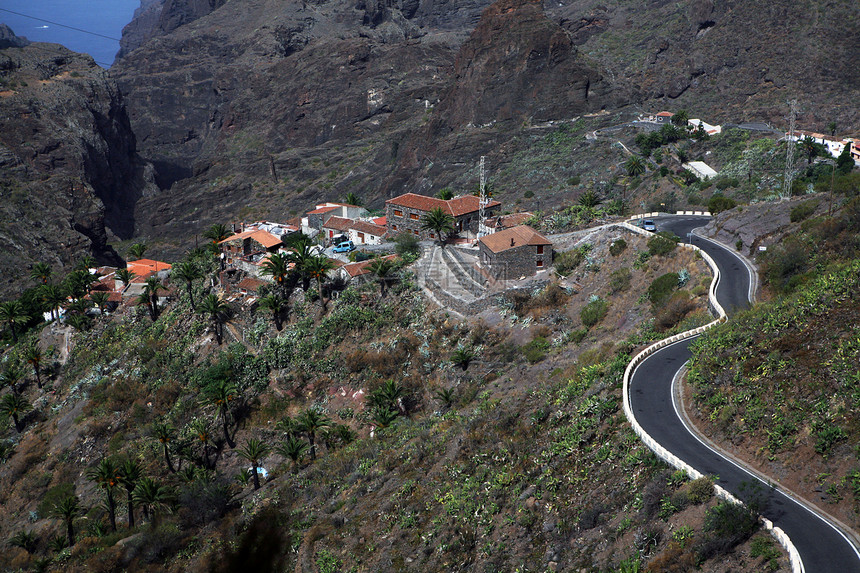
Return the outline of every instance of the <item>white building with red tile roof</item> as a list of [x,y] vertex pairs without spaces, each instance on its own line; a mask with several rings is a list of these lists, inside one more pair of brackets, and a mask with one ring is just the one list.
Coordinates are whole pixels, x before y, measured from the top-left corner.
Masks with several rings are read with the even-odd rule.
[[[454,219],[454,233],[462,233],[473,237],[477,234],[480,203],[479,197],[471,195],[464,195],[449,200],[445,200],[413,193],[407,193],[386,201],[386,225],[393,236],[403,232],[411,233],[422,239],[436,239],[435,233],[431,231],[422,229],[424,215],[438,208],[449,215]],[[492,199],[485,208],[485,212],[488,217],[500,209],[501,203]]]

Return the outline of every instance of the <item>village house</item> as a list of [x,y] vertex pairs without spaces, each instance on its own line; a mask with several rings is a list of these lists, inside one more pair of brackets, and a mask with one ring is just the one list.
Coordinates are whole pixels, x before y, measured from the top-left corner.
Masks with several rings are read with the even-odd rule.
[[719,173],[702,161],[691,161],[682,164],[682,167],[688,170],[701,180],[710,179],[715,178]]
[[332,216],[322,225],[321,230],[327,242],[330,241],[336,237],[341,236],[345,236],[356,245],[374,245],[381,244],[388,230],[385,226],[378,225],[368,221],[350,219],[336,216]]
[[481,265],[497,280],[510,280],[533,275],[548,268],[551,264],[553,255],[552,244],[548,239],[530,227],[521,225],[482,237],[478,240],[480,261]]
[[226,266],[242,270],[254,276],[259,275],[259,267],[262,262],[269,254],[277,252],[283,245],[283,241],[269,232],[252,227],[247,230],[233,235],[219,242],[222,260]]
[[[374,258],[368,260],[350,263],[345,264],[338,269],[338,272],[345,281],[349,282],[355,279],[363,279],[368,278],[371,273],[370,266],[373,262]],[[394,261],[397,257],[396,253],[382,257],[382,259]]]
[[316,205],[314,209],[306,213],[305,217],[301,219],[302,232],[311,237],[316,236],[330,217],[337,217],[355,220],[367,216],[368,211],[363,207],[339,203],[327,202],[325,203]]
[[[460,196],[449,200],[445,200],[413,193],[407,193],[386,201],[386,225],[393,236],[404,232],[411,233],[423,240],[432,240],[437,238],[434,232],[422,229],[424,216],[434,209],[440,208],[454,219],[454,234],[463,234],[469,237],[475,237],[478,231],[479,219],[479,197],[471,195]],[[485,215],[489,217],[500,209],[501,203],[493,200],[489,202],[485,209]]]
[[860,153],[856,150],[852,139],[832,137],[819,133],[798,130],[794,132],[793,136],[786,132],[785,138],[794,141],[799,141],[810,137],[814,142],[824,146],[832,157],[839,157],[846,147],[849,147],[849,152],[857,164],[860,165]]

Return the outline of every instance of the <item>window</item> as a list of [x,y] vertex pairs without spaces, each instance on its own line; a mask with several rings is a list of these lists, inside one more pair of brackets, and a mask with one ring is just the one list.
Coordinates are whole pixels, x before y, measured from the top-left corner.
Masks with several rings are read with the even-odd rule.
[[545,254],[544,253],[544,247],[543,245],[539,245],[538,244],[536,253],[539,255]]
[[536,266],[539,268],[543,267],[543,261],[539,259],[540,260],[537,260]]
[[403,214],[402,210],[396,210],[395,208],[394,212],[394,216],[401,217],[403,216]]
[[433,233],[431,232],[429,236],[430,236],[431,239],[435,239],[435,233]]
[[419,231],[417,230],[413,230],[414,235],[418,236],[419,235]]
[[412,220],[419,220],[419,215],[415,213],[410,213],[408,217]]
[[399,227],[395,224],[392,225],[392,230],[397,230],[398,228]]

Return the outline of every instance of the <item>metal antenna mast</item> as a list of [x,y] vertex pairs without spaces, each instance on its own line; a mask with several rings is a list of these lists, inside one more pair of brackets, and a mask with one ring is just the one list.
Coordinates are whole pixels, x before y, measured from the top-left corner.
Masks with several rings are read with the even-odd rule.
[[480,189],[479,212],[479,225],[478,236],[480,237],[489,234],[489,230],[487,229],[485,217],[486,218],[485,209],[489,202],[486,191],[485,162],[485,156],[481,156],[480,161]]
[[797,100],[795,99],[790,101],[789,130],[787,141],[786,161],[785,165],[784,182],[783,192],[780,199],[787,199],[791,197],[791,190],[794,173],[794,155],[795,145],[794,140],[795,124],[797,109]]

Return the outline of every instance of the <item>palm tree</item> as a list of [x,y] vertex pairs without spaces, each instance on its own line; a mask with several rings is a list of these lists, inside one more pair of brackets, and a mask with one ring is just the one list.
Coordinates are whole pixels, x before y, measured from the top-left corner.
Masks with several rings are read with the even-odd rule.
[[80,299],[89,293],[90,286],[96,279],[87,269],[80,269],[74,271],[67,276],[64,282],[67,293],[74,299]]
[[434,397],[446,408],[450,408],[454,402],[456,397],[453,389],[448,388],[448,389],[443,388],[434,393]]
[[37,543],[38,539],[32,531],[26,531],[22,530],[17,533],[11,538],[8,540],[10,545],[24,549],[27,553],[32,554],[36,551]]
[[172,425],[166,422],[157,422],[151,426],[151,435],[162,444],[164,455],[168,469],[171,473],[175,473],[176,471],[172,463],[169,452],[170,444],[175,440],[176,432]]
[[829,132],[830,130],[831,136],[835,136],[835,133],[837,129],[837,124],[835,121],[831,121],[827,123],[827,128]]
[[143,475],[140,465],[134,459],[126,458],[120,467],[119,479],[122,486],[126,489],[127,495],[128,517],[128,525],[129,529],[134,528],[135,524],[133,492]]
[[628,175],[632,177],[638,176],[644,173],[646,169],[646,165],[644,159],[640,156],[633,155],[635,156],[630,157],[625,164],[625,168]]
[[308,442],[301,439],[296,436],[290,436],[283,442],[277,446],[276,451],[279,454],[292,460],[294,473],[297,470],[300,459],[305,455],[309,448]]
[[590,189],[582,193],[578,199],[578,204],[588,209],[592,209],[598,206],[603,201],[597,193]]
[[80,507],[78,498],[74,493],[57,502],[52,509],[52,516],[65,520],[67,529],[67,536],[68,546],[73,546],[75,542],[75,534],[73,522],[80,512]]
[[209,424],[204,419],[198,418],[191,422],[190,427],[192,433],[197,440],[203,447],[203,454],[204,468],[210,469],[209,446],[212,441],[212,437],[209,428]]
[[62,304],[67,300],[67,296],[62,287],[57,285],[50,284],[42,286],[42,299],[50,310],[52,320],[56,319],[59,308],[61,308]]
[[41,349],[34,343],[25,349],[24,357],[25,361],[33,367],[37,382],[38,389],[42,389],[41,374],[41,369],[40,367],[43,356]]
[[4,322],[10,329],[13,337],[13,342],[17,343],[17,333],[16,326],[26,324],[29,318],[20,302],[16,300],[0,303],[0,321]]
[[259,299],[258,303],[259,308],[266,309],[271,311],[273,320],[276,327],[277,331],[281,331],[283,327],[283,316],[288,307],[286,302],[280,295],[269,294]]
[[162,510],[169,510],[173,499],[172,491],[169,487],[159,483],[148,477],[143,477],[139,481],[133,491],[132,496],[134,503],[142,508],[144,519],[149,520],[151,514],[156,514]]
[[90,293],[90,297],[91,301],[98,307],[100,314],[104,314],[106,306],[109,300],[109,294],[104,291],[95,291]]
[[285,279],[289,271],[290,262],[290,256],[285,253],[273,253],[262,264],[260,270],[260,274],[266,276],[272,276],[279,289],[280,294],[283,296],[285,293]]
[[316,459],[316,450],[315,441],[316,433],[330,425],[330,420],[317,410],[310,408],[303,411],[299,416],[297,420],[300,430],[307,435],[310,446],[310,452],[312,461]]
[[30,277],[44,285],[48,283],[53,273],[51,266],[43,262],[37,262],[33,267],[30,274]]
[[81,314],[72,314],[66,318],[66,323],[71,326],[77,331],[82,332],[88,330],[91,321],[89,317],[85,315]]
[[219,347],[222,343],[223,335],[223,324],[228,320],[230,313],[230,308],[228,304],[220,299],[216,294],[210,292],[201,302],[198,311],[209,316]]
[[380,286],[380,296],[385,298],[388,283],[391,281],[396,270],[396,264],[392,259],[387,258],[375,257],[368,266],[368,270],[376,276]]
[[399,414],[397,411],[386,407],[377,407],[373,409],[371,416],[371,420],[374,425],[379,428],[387,428],[398,418]]
[[458,347],[451,356],[451,363],[462,368],[464,372],[467,370],[470,363],[475,357],[475,353],[471,349],[464,347]]
[[306,262],[314,256],[312,250],[313,245],[310,238],[304,235],[298,239],[292,241],[291,250],[287,255],[287,260],[295,265],[294,269],[300,276],[302,280],[302,290],[306,292],[310,284],[310,277],[306,271]]
[[305,271],[311,279],[316,279],[321,303],[321,311],[324,315],[327,309],[327,300],[324,295],[322,287],[323,280],[327,275],[330,270],[334,268],[333,262],[327,256],[322,255],[318,256],[314,256],[307,260],[305,264]]
[[24,426],[22,417],[31,410],[31,405],[22,395],[15,393],[10,393],[5,395],[0,400],[0,415],[7,417],[11,417],[18,433],[22,433]]
[[444,200],[448,200],[453,199],[454,195],[453,190],[449,187],[445,187],[438,192],[436,196],[440,199]]
[[348,192],[344,198],[344,203],[355,206],[362,206],[363,202],[361,198],[357,196],[354,192]]
[[116,280],[123,282],[127,286],[137,274],[127,268],[122,268],[115,271],[115,276]]
[[89,268],[95,268],[98,263],[91,255],[84,255],[78,261],[75,266],[76,270],[89,272]]
[[120,485],[122,474],[120,466],[113,460],[109,458],[103,458],[97,466],[87,471],[87,477],[105,491],[108,511],[109,522],[112,530],[116,532],[115,500],[113,494],[114,488]]
[[213,244],[216,244],[232,235],[229,229],[226,225],[217,222],[208,228],[203,232],[203,236],[211,240]]
[[423,230],[431,231],[437,234],[440,244],[444,249],[444,236],[454,231],[454,218],[440,207],[436,207],[424,215],[421,221]]
[[807,156],[807,162],[811,165],[813,160],[818,153],[818,145],[812,137],[806,136],[797,143],[801,149]]
[[196,310],[193,295],[193,282],[203,276],[197,265],[190,261],[184,261],[172,266],[171,275],[177,279],[185,282],[192,310]]
[[0,389],[9,386],[14,394],[20,394],[21,389],[19,388],[18,383],[24,379],[24,374],[17,363],[10,363],[0,374]]
[[135,243],[128,248],[127,255],[136,260],[143,259],[144,255],[147,250],[147,245],[143,243]]
[[681,109],[676,112],[671,118],[671,122],[675,125],[679,126],[683,126],[687,125],[689,119],[689,115],[686,109]]
[[258,472],[258,467],[261,461],[270,451],[270,447],[263,441],[252,437],[248,442],[245,447],[239,450],[239,455],[247,460],[251,463],[254,485],[254,489],[258,490],[260,487]]
[[143,292],[140,297],[140,302],[147,305],[152,320],[155,321],[157,319],[159,311],[158,304],[158,291],[164,289],[164,288],[157,276],[152,276],[146,279]]
[[405,389],[393,380],[387,380],[373,391],[368,398],[369,402],[375,407],[397,410],[405,413],[405,409],[402,404],[402,399],[405,393]]
[[218,416],[221,420],[225,439],[231,448],[235,448],[235,444],[231,438],[229,431],[229,427],[231,419],[231,403],[239,397],[239,392],[237,386],[228,380],[222,380],[218,382],[210,385],[205,388],[205,398],[207,402],[215,406],[218,412]]

